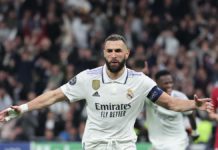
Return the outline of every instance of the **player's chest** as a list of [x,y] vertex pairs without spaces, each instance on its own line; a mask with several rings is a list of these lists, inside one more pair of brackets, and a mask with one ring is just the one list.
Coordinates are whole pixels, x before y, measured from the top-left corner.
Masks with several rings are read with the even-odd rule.
[[124,84],[114,82],[108,83],[103,83],[99,80],[92,80],[88,86],[90,86],[90,90],[88,90],[87,97],[93,101],[98,101],[102,102],[106,101],[107,102],[109,101],[113,103],[129,103],[129,102],[134,100],[135,99],[140,95],[139,92],[138,87],[133,84],[130,83]]

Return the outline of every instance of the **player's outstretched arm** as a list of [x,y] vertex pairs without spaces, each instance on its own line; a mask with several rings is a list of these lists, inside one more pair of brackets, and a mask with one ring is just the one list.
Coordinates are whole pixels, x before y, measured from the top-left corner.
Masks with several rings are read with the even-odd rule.
[[175,98],[168,95],[167,93],[163,92],[159,98],[156,102],[159,105],[166,108],[171,110],[180,112],[192,110],[197,109],[209,112],[213,112],[214,110],[213,105],[210,98],[203,98],[199,99],[195,94],[194,99],[195,100],[188,100],[190,101],[179,99],[181,98]]
[[0,122],[3,122],[8,121],[19,116],[24,113],[28,111],[30,111],[39,109],[50,106],[51,105],[57,102],[62,101],[66,99],[67,99],[64,94],[59,87],[58,89],[46,92],[32,100],[27,103],[23,104],[19,106],[12,106],[9,108],[5,109],[0,112]]

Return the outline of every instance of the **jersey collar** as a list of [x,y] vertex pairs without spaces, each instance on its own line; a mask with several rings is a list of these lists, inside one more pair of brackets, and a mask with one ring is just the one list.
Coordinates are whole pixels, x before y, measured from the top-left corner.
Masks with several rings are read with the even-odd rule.
[[102,81],[104,84],[113,83],[126,84],[128,77],[128,70],[125,65],[125,68],[124,72],[118,79],[114,80],[110,79],[107,74],[106,71],[106,63],[103,67],[102,72]]

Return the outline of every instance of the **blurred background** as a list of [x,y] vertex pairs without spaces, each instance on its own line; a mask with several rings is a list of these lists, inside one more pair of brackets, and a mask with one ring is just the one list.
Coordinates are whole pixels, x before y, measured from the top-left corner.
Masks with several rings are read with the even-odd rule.
[[[102,57],[102,48],[104,40],[109,34],[116,33],[124,35],[131,50],[131,56],[127,63],[128,67],[140,71],[144,66],[144,61],[147,61],[149,69],[149,76],[153,77],[158,70],[167,69],[172,72],[175,80],[175,88],[183,92],[191,99],[195,93],[200,97],[210,97],[211,91],[218,79],[218,1],[214,0],[0,0],[0,110],[13,105],[18,105],[28,101],[40,94],[48,90],[54,89],[65,83],[79,72],[89,68],[90,69],[98,66],[104,64]],[[83,134],[86,118],[85,101],[81,101],[73,104],[63,103],[59,103],[52,106],[50,108],[25,114],[20,118],[13,120],[1,126],[0,131],[0,143],[20,141],[68,141],[80,142]],[[200,138],[196,141],[192,141],[192,147],[197,147],[200,149],[212,149],[214,140],[214,128],[216,123],[208,119],[207,113],[196,112],[198,127]],[[146,119],[144,111],[138,118],[136,125],[136,131],[139,137],[137,141],[149,144],[146,128]],[[185,120],[184,124],[189,131],[190,126]]]

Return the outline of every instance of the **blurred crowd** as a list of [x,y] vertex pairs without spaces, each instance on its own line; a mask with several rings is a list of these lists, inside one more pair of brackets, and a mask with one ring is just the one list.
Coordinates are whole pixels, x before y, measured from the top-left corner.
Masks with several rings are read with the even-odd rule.
[[[195,93],[200,97],[209,97],[212,88],[218,80],[218,1],[212,0],[96,0],[0,0],[0,110],[15,104],[21,104],[48,90],[54,89],[65,83],[82,70],[93,68],[103,64],[102,53],[102,48],[104,40],[109,34],[116,33],[124,35],[131,50],[131,56],[127,63],[130,68],[141,71],[144,66],[144,61],[148,61],[149,72],[149,76],[153,77],[158,70],[167,69],[171,71],[175,79],[175,88],[186,93],[189,98],[192,98]],[[83,133],[86,117],[86,112],[84,109],[85,101],[81,101],[73,104],[63,103],[56,104],[49,108],[27,114],[2,126],[0,137],[2,141],[27,140],[47,140],[80,141]],[[144,123],[146,119],[145,114],[141,114],[137,122],[139,136],[139,140],[143,141],[147,141],[147,135]],[[202,120],[207,120],[207,114],[197,113],[198,118]]]

